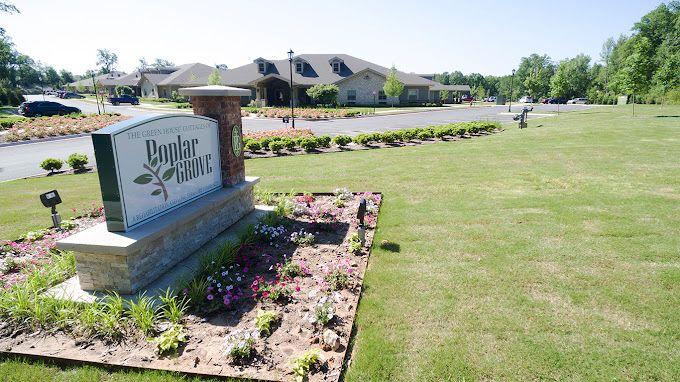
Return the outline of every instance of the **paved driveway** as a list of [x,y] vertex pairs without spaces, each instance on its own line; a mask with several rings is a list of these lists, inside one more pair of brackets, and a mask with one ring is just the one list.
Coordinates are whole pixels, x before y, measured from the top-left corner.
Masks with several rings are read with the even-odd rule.
[[[395,115],[388,115],[320,121],[296,121],[296,128],[310,128],[314,133],[334,135],[341,134],[355,135],[365,132],[374,132],[447,123],[461,121],[486,120],[511,121],[513,115],[521,110],[522,106],[512,107],[512,113],[507,113],[507,106],[498,106],[463,108],[455,108]],[[39,167],[39,163],[48,156],[64,159],[70,154],[75,152],[87,154],[91,162],[95,161],[90,136],[33,143],[29,143],[6,147],[0,147],[0,181],[4,181],[38,174],[43,172]],[[258,131],[285,127],[280,120],[257,118],[243,118],[244,131]],[[114,110],[124,115],[136,116],[157,114],[157,111],[151,111],[131,106],[110,106],[105,111]],[[61,103],[78,107],[86,113],[97,112],[96,104],[80,100],[71,99],[65,100],[57,99]],[[556,109],[556,105],[536,105],[529,118],[537,118],[552,114]],[[580,105],[560,105],[560,111],[581,110],[590,106]]]

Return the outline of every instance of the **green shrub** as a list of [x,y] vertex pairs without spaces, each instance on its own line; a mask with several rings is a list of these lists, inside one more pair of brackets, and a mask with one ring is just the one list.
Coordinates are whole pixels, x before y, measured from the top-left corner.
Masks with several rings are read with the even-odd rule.
[[323,135],[315,138],[316,140],[317,147],[321,147],[326,148],[330,147],[331,141],[331,137],[327,135]]
[[267,149],[269,148],[269,144],[272,140],[272,138],[266,137],[262,138],[261,138],[259,142],[260,142],[261,148],[266,150]]
[[281,142],[287,150],[293,150],[296,148],[297,144],[295,140],[288,138],[283,138]]
[[176,353],[180,345],[181,344],[187,341],[187,336],[182,325],[178,324],[173,324],[169,329],[164,332],[158,337],[153,340],[157,345],[157,350],[159,354]]
[[306,151],[312,151],[316,149],[317,147],[317,143],[316,139],[312,138],[304,138],[300,143],[301,148]]
[[252,152],[256,152],[260,150],[261,149],[261,145],[259,141],[253,140],[249,140],[245,145],[245,150]]
[[433,135],[431,131],[427,129],[424,129],[417,134],[417,138],[420,140],[425,140],[430,139],[434,136]]
[[363,146],[368,146],[371,142],[371,136],[367,134],[359,134],[354,138],[354,142]]
[[380,141],[386,144],[394,143],[395,139],[394,135],[390,132],[385,132],[380,135]]
[[281,150],[285,147],[283,143],[280,141],[271,141],[269,144],[269,149],[275,154],[279,154]]
[[63,165],[63,161],[59,159],[53,158],[48,158],[41,162],[40,167],[45,170],[51,172],[49,173],[53,173],[53,172],[61,169]]
[[274,311],[260,311],[256,317],[255,324],[259,331],[262,336],[268,336],[271,334],[272,330],[280,320],[281,316],[278,312]]
[[317,104],[328,105],[335,105],[337,102],[337,98],[339,90],[338,86],[333,84],[318,84],[313,86],[306,90],[306,94]]
[[404,134],[403,130],[396,130],[391,132],[392,136],[393,135],[395,141],[402,142],[406,141],[405,137],[404,139]]
[[352,138],[350,136],[346,135],[339,135],[333,138],[333,143],[341,147],[343,147],[352,142]]
[[445,136],[450,135],[450,128],[445,126],[444,126],[435,130],[434,136],[439,139],[443,139]]
[[405,141],[409,141],[417,138],[418,134],[421,130],[418,128],[410,128],[412,129],[408,129],[402,130],[402,134],[403,138]]
[[321,354],[318,349],[310,349],[299,357],[293,361],[293,372],[297,381],[302,381],[306,380],[307,376],[311,369],[319,366],[323,362]]
[[83,171],[88,162],[88,158],[86,154],[74,153],[68,156],[66,163],[72,168],[77,171]]

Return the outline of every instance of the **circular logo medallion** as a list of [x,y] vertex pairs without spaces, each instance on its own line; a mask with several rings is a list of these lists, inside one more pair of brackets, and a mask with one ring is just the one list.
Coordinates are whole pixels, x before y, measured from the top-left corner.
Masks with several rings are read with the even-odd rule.
[[232,133],[231,137],[232,143],[232,148],[233,154],[237,157],[241,156],[242,148],[241,135],[239,130],[239,126],[238,125],[234,125],[232,129]]

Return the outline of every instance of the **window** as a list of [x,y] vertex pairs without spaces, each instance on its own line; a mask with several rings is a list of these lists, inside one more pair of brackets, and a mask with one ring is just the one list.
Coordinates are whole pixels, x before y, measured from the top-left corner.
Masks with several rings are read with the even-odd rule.
[[347,100],[348,104],[355,104],[356,102],[356,90],[348,90],[347,93]]
[[386,104],[387,98],[387,97],[384,91],[382,89],[378,94],[378,100],[379,104]]
[[266,69],[266,63],[263,62],[259,62],[258,65],[258,70],[260,73],[264,73]]
[[340,62],[339,62],[336,61],[332,63],[333,71],[335,73],[339,73],[340,71]]
[[408,101],[411,102],[416,102],[418,99],[418,89],[408,89]]
[[297,73],[301,73],[303,72],[304,64],[303,62],[297,62],[295,68],[296,66],[296,71]]

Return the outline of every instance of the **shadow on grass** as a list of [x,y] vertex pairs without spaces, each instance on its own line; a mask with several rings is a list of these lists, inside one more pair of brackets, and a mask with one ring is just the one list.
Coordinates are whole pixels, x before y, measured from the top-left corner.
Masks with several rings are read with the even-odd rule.
[[658,118],[680,118],[680,115],[657,115],[659,116],[655,116]]
[[396,253],[400,252],[400,245],[397,243],[392,242],[385,240],[383,240],[380,244],[380,248],[387,251]]

